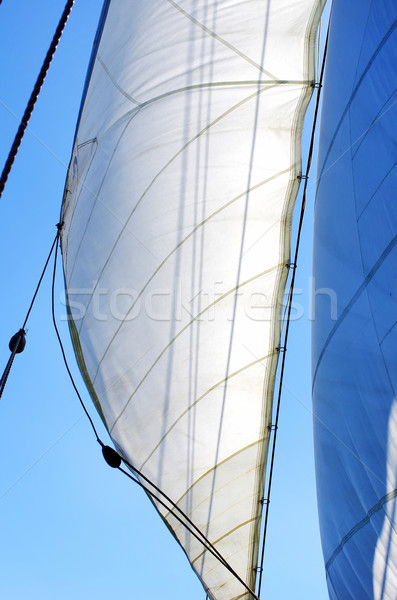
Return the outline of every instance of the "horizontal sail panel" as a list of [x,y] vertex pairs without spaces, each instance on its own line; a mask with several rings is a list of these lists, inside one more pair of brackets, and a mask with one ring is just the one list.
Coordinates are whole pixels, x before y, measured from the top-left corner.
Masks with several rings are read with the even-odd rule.
[[[322,2],[311,0],[280,0],[273,6],[257,1],[192,2],[111,0],[82,109],[63,202],[62,250],[72,335],[79,363],[96,405],[120,453],[171,498],[213,544],[245,583],[253,590],[255,582],[263,488],[281,324],[281,314],[290,250],[291,219],[301,174],[301,138],[304,114],[313,89],[315,34]],[[209,595],[213,600],[234,600],[251,597],[243,585],[160,505],[156,506],[183,548]]]
[[396,480],[397,454],[396,450],[397,344],[396,312],[397,242],[397,207],[395,196],[397,181],[395,132],[397,128],[397,92],[395,75],[397,55],[397,6],[391,1],[358,3],[333,0],[325,84],[320,146],[319,179],[315,218],[314,272],[316,288],[316,316],[313,326],[313,379],[316,467],[321,531],[330,597],[359,600],[393,600],[397,595]]

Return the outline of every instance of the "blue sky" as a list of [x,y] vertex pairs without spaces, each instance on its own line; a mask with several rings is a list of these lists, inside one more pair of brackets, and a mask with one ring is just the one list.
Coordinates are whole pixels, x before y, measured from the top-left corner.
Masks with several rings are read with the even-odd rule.
[[[50,274],[48,274],[29,321],[26,352],[17,357],[0,406],[0,595],[8,600],[41,600],[127,598],[202,600],[206,598],[188,563],[141,490],[106,465],[67,376],[51,321]],[[86,70],[102,2],[98,0],[77,0],[1,200],[0,230],[2,291],[0,298],[1,339],[0,369],[9,358],[8,340],[21,326],[56,230],[67,167]],[[313,187],[311,183],[295,302],[302,304],[303,316],[292,324],[281,413],[262,596],[265,600],[325,600],[327,596],[318,529],[314,479],[310,385],[310,325],[308,315]],[[1,82],[0,93],[0,163],[2,167],[66,0],[3,0],[0,9]],[[76,381],[105,442],[108,437],[95,413],[75,365],[62,305],[62,273],[59,263],[56,297],[61,332]]]

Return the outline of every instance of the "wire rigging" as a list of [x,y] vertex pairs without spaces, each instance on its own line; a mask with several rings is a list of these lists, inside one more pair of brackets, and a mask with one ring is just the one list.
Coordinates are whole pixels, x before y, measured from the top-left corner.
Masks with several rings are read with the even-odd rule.
[[40,92],[52,60],[75,0],[68,0],[65,7],[49,48],[29,100],[12,145],[0,178],[0,198],[1,196],[18,151],[36,102]]
[[261,553],[259,568],[258,593],[258,597],[260,597],[261,591],[264,557],[268,523],[271,490],[274,466],[276,441],[277,437],[278,424],[285,366],[286,353],[289,330],[293,296],[296,274],[296,269],[298,257],[306,203],[308,181],[308,177],[312,163],[316,128],[318,117],[321,93],[328,43],[329,28],[328,27],[322,60],[321,71],[319,82],[312,86],[317,88],[316,103],[313,118],[313,122],[306,166],[306,175],[299,178],[304,181],[301,207],[297,234],[291,280],[287,300],[287,311],[285,332],[282,346],[278,349],[282,354],[281,366],[275,417],[274,424],[270,426],[273,434],[271,457],[269,475],[267,487],[267,492],[263,501],[265,507],[265,514]]

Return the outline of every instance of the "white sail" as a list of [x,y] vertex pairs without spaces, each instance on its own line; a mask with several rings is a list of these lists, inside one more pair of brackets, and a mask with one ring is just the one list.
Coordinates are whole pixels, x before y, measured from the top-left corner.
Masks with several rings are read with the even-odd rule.
[[[292,214],[301,174],[301,138],[304,115],[313,89],[316,30],[323,2],[319,0],[233,1],[114,0],[106,2],[79,122],[64,196],[62,246],[72,336],[79,364],[94,401],[120,453],[172,499],[198,527],[252,590],[255,584],[263,487],[281,323],[281,308],[288,268]],[[211,599],[226,600],[251,597],[242,584],[161,506],[156,506],[184,550]]]

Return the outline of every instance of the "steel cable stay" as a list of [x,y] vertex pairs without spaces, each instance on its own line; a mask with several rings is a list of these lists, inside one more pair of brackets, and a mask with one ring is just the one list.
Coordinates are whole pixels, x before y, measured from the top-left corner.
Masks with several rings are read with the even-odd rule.
[[286,306],[286,316],[284,336],[279,348],[277,350],[282,353],[275,417],[274,423],[269,426],[269,431],[273,433],[269,476],[267,482],[267,488],[262,501],[265,511],[262,540],[262,545],[260,553],[260,560],[257,567],[259,574],[257,592],[259,599],[261,594],[262,579],[269,513],[270,499],[274,467],[276,442],[285,367],[286,353],[289,330],[293,296],[301,236],[307,196],[308,178],[312,162],[316,129],[326,57],[328,44],[329,27],[328,27],[322,60],[320,77],[319,82],[313,84],[313,88],[317,89],[316,100],[315,106],[305,175],[301,175],[299,179],[304,182],[298,228],[297,232],[294,257],[293,262],[287,266],[292,268],[291,282],[289,288]]
[[[52,318],[57,337],[65,366],[74,389],[77,395],[81,405],[91,425],[97,441],[102,448],[102,452],[106,462],[112,467],[117,469],[142,488],[150,497],[153,501],[157,502],[173,515],[172,516],[182,524],[191,535],[201,543],[205,550],[209,551],[242,585],[251,596],[253,600],[259,600],[259,598],[254,592],[234,570],[231,566],[205,535],[172,499],[149,479],[113,448],[106,445],[101,441],[92,419],[79,392],[68,364],[61,337],[56,323],[55,310],[55,290],[56,270],[58,251],[58,244],[56,244],[52,283]],[[122,461],[134,473],[135,477],[120,467]],[[56,240],[59,241],[59,231]],[[146,486],[140,479],[146,482]]]

